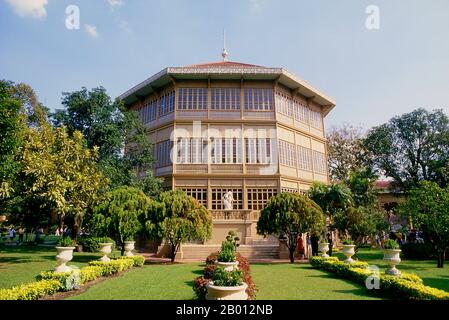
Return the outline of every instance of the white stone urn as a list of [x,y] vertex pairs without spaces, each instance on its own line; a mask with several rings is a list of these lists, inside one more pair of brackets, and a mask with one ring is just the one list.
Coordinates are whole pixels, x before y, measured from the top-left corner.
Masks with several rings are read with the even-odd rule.
[[135,249],[135,241],[127,241],[123,242],[125,243],[124,247],[125,251],[125,256],[132,257],[133,255],[132,251]]
[[247,286],[246,282],[239,286],[230,287],[218,286],[214,286],[212,281],[206,285],[207,291],[206,300],[247,300],[248,296],[246,292]]
[[71,267],[70,267],[65,264],[73,259],[73,252],[75,248],[76,247],[56,247],[57,252],[56,259],[58,264],[55,269],[55,272],[60,273],[66,272],[70,272],[72,270]]
[[329,255],[327,253],[329,250],[329,243],[319,243],[319,251],[321,251],[322,252],[321,257],[324,258],[329,258]]
[[384,252],[384,256],[383,260],[387,262],[389,265],[389,269],[386,270],[385,273],[391,275],[396,276],[400,276],[401,272],[396,268],[396,264],[397,265],[401,262],[400,255],[401,250],[399,249],[384,249],[383,252]]
[[354,261],[352,258],[352,257],[355,253],[355,245],[343,245],[342,252],[346,257],[346,260],[343,262],[349,263],[353,263]]
[[99,251],[104,254],[103,255],[99,260],[105,262],[109,262],[110,260],[111,259],[107,256],[112,252],[112,244],[114,243],[99,243]]
[[238,269],[238,265],[239,263],[238,261],[228,262],[223,262],[216,260],[216,265],[224,268],[224,270],[230,272],[234,270]]

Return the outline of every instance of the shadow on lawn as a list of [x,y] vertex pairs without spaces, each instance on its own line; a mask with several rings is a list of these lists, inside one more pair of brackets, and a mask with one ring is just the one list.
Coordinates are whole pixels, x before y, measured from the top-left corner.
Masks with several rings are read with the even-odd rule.
[[449,276],[440,275],[439,278],[422,277],[424,284],[428,286],[442,290],[449,292],[449,281],[442,278],[449,278]]

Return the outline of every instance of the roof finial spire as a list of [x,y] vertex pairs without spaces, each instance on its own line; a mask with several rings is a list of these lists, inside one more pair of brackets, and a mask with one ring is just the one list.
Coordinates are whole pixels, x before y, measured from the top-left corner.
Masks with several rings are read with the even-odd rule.
[[224,62],[228,61],[228,53],[226,47],[226,32],[224,28],[223,33],[223,40],[224,42],[222,54],[223,60]]

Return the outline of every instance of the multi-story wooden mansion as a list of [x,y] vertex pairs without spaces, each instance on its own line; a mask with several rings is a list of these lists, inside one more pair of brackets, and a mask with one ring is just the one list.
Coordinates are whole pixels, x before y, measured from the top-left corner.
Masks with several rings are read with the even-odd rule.
[[[142,120],[147,125],[149,138],[155,147],[154,176],[163,177],[165,188],[179,188],[194,197],[211,211],[214,223],[213,237],[208,245],[219,245],[229,230],[236,230],[241,236],[242,244],[257,246],[265,243],[256,233],[256,224],[260,211],[270,197],[282,191],[297,192],[306,191],[314,181],[328,182],[326,138],[324,128],[324,118],[335,105],[335,101],[314,87],[282,68],[272,68],[233,62],[225,61],[184,67],[169,67],[156,74],[119,96],[128,108],[138,111]],[[232,210],[224,210],[222,198],[230,190],[233,198]],[[188,246],[184,246],[184,254]]]

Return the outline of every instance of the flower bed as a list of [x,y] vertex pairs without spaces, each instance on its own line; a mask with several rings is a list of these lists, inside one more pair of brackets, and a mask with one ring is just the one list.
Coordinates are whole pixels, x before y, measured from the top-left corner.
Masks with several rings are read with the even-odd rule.
[[[204,300],[207,293],[207,289],[206,286],[211,280],[217,267],[215,263],[218,256],[218,252],[213,253],[206,258],[206,266],[204,269],[204,275],[195,279],[193,289],[196,295],[200,300]],[[249,300],[254,300],[256,296],[257,289],[254,283],[250,274],[250,270],[249,263],[248,259],[244,258],[240,253],[236,253],[236,260],[240,263],[238,264],[239,270],[243,271],[243,282],[247,284],[246,292]]]
[[89,262],[89,266],[79,269],[75,269],[70,272],[58,273],[51,271],[41,272],[36,278],[37,281],[30,283],[21,285],[8,289],[0,289],[0,300],[36,300],[47,295],[51,295],[57,292],[75,290],[87,282],[95,280],[103,276],[108,276],[136,267],[140,267],[144,264],[145,258],[141,256],[133,256],[131,257],[123,257],[107,262],[95,261]]
[[[380,284],[379,282],[380,290],[372,289],[371,291],[375,293],[382,294],[396,299],[419,300],[449,300],[449,292],[430,287],[424,285],[421,278],[413,274],[404,273],[400,276],[393,276],[380,273],[379,276]],[[320,257],[311,257],[310,262],[313,267],[319,269],[332,273],[339,277],[353,281],[365,287],[367,278],[374,275],[374,271],[369,269],[367,262],[358,261],[351,264],[344,263],[335,257],[324,259]]]

